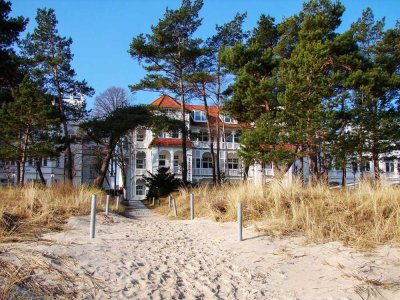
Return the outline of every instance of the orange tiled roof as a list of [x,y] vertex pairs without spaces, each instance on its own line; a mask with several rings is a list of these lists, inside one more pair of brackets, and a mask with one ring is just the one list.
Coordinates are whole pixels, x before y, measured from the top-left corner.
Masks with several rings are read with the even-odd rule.
[[150,105],[166,108],[180,108],[180,103],[173,98],[168,95],[165,94],[153,101]]
[[[180,103],[176,100],[168,95],[164,94],[152,102],[150,105],[152,105],[164,108],[171,108],[176,109],[180,108]],[[216,106],[208,106],[208,110],[210,119],[210,125],[215,126],[218,120],[222,127],[222,122],[218,117],[218,112],[221,110]],[[205,105],[195,105],[187,104],[185,108],[189,111],[198,110],[205,111]],[[240,124],[223,123],[225,127],[238,127]],[[197,122],[193,121],[193,125],[203,126],[206,124],[202,122]]]
[[[151,141],[151,146],[158,146],[171,147],[176,146],[178,147],[182,145],[182,139],[166,138],[154,138],[152,142]],[[192,148],[193,146],[192,142],[189,140],[187,140],[187,147]]]

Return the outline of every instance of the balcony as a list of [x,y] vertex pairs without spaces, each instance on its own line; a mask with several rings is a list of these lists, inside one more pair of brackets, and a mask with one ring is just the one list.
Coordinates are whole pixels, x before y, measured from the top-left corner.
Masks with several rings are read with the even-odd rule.
[[145,169],[136,169],[135,171],[135,175],[138,176],[148,175],[147,174],[147,170]]
[[[220,149],[223,150],[225,149],[230,150],[236,150],[240,148],[240,144],[239,143],[225,142],[221,142],[220,145]],[[204,149],[209,149],[210,147],[209,142],[193,141],[193,144],[195,148]],[[216,145],[214,142],[214,149],[216,149]]]
[[[240,169],[227,169],[225,170],[221,169],[221,173],[225,173],[225,177],[241,177],[242,175],[242,170]],[[193,176],[200,176],[198,177],[207,176],[212,176],[212,168],[208,168],[204,169],[193,169]]]

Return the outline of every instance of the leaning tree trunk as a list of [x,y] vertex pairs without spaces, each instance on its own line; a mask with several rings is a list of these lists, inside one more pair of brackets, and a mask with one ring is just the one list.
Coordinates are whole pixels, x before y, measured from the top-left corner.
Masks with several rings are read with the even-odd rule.
[[93,184],[95,186],[99,188],[102,188],[104,180],[105,180],[106,174],[108,170],[109,164],[111,160],[114,149],[114,147],[110,147],[107,151],[107,152],[106,156],[102,162],[101,167],[99,173],[99,175],[94,179]]
[[41,168],[40,160],[37,158],[35,158],[35,166],[39,176],[40,180],[42,184],[46,185],[46,181],[43,175]]

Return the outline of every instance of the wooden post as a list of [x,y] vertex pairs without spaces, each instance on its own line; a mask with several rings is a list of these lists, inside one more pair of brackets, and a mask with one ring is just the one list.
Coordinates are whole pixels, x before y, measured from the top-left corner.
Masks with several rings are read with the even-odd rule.
[[194,195],[192,192],[190,195],[190,212],[191,220],[194,220]]
[[155,197],[152,197],[152,206],[156,205],[155,204]]
[[169,194],[168,199],[168,203],[170,209],[171,207],[171,197]]
[[106,203],[105,212],[107,216],[109,213],[110,196],[111,195],[107,195],[106,198]]
[[120,196],[117,196],[116,201],[116,209],[118,212],[120,201]]
[[240,201],[237,205],[237,216],[238,232],[238,240],[241,241],[242,241],[242,204]]
[[174,197],[172,200],[172,202],[174,214],[175,217],[177,217],[177,212],[176,201]]
[[90,227],[90,238],[93,239],[95,238],[95,231],[96,213],[96,195],[92,195],[91,204],[91,210]]

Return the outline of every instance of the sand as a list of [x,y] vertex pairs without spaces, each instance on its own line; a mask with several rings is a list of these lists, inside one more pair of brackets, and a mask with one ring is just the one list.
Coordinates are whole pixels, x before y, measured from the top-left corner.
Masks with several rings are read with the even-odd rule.
[[235,223],[217,223],[209,220],[173,221],[154,214],[145,208],[140,202],[135,202],[135,208],[128,218],[113,214],[107,217],[103,214],[97,214],[96,239],[89,239],[89,216],[72,218],[68,222],[69,229],[62,232],[48,234],[44,237],[52,243],[40,243],[29,246],[48,255],[66,257],[75,262],[74,272],[90,276],[96,284],[89,285],[87,281],[78,282],[75,288],[80,291],[76,297],[80,299],[262,299],[367,299],[400,299],[400,249],[386,246],[371,253],[360,252],[343,246],[339,243],[307,244],[301,237],[275,238],[261,235],[251,228],[244,229],[244,242],[237,241],[237,229]]

